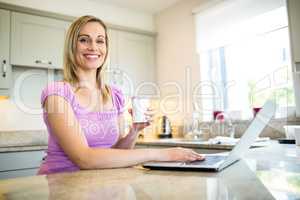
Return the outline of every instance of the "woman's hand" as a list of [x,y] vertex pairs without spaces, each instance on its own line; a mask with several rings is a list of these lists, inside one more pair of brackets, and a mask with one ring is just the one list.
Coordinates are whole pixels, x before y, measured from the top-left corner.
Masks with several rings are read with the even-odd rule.
[[182,161],[187,162],[199,160],[204,160],[205,158],[205,156],[198,153],[190,149],[178,147],[174,148],[172,148],[160,149],[158,153],[158,161]]
[[[132,124],[132,128],[138,132],[142,130],[153,123],[154,119],[155,112],[154,109],[148,108],[145,114],[147,121],[148,122],[140,122],[134,123]],[[132,117],[132,109],[129,109],[128,111]]]

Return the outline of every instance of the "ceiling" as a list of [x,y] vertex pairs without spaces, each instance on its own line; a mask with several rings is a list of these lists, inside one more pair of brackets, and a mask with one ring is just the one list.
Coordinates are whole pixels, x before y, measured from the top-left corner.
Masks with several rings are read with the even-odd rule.
[[108,4],[111,5],[121,7],[135,10],[145,12],[152,14],[154,14],[164,9],[169,7],[174,4],[180,1],[181,0],[145,0],[147,1],[139,0],[91,0],[91,1]]

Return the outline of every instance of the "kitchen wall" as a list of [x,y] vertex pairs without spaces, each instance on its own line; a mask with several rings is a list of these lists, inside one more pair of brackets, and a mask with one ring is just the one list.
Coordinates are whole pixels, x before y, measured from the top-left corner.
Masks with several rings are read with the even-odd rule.
[[157,34],[156,50],[157,66],[157,79],[161,92],[162,100],[161,109],[165,110],[167,114],[171,119],[174,125],[181,125],[190,119],[194,106],[192,102],[192,94],[194,89],[199,82],[200,75],[199,58],[196,52],[195,21],[191,11],[207,1],[201,0],[186,0],[178,3],[159,13],[155,17],[155,22]]
[[102,19],[107,23],[133,28],[135,28],[147,31],[154,31],[153,17],[152,15],[134,10],[108,5],[101,3],[101,4],[95,0],[75,0],[77,1],[69,0],[25,0],[0,0],[0,2],[21,6],[32,8],[40,10],[53,12],[66,15],[75,16],[79,16],[88,14],[90,15],[94,15]]

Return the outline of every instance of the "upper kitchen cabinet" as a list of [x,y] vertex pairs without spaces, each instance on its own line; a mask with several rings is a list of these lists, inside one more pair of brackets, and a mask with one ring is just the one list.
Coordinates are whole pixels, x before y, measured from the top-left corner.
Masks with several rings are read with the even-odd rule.
[[9,51],[10,23],[10,15],[9,11],[4,10],[0,9],[0,68],[0,95],[5,95],[5,96],[9,95],[9,91],[11,79],[11,67],[9,61]]
[[300,72],[300,11],[300,1],[298,0],[288,0],[287,3],[288,12],[289,20],[289,24],[290,36],[292,53],[292,57],[293,61],[296,65],[296,71],[299,72]]
[[111,77],[112,83],[119,85],[127,95],[145,95],[153,94],[153,85],[155,81],[155,62],[154,64],[155,38],[152,36],[146,35],[117,30],[109,30],[110,42],[110,60],[109,60],[111,72]]
[[62,68],[63,62],[63,55],[64,41],[67,30],[70,23],[62,20],[58,20],[50,18],[20,13],[12,12],[11,21],[11,65],[25,66],[58,69]]

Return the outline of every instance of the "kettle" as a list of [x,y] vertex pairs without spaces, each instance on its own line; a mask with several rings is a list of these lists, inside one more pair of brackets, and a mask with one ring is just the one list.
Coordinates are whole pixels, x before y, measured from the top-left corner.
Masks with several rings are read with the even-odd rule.
[[159,118],[158,129],[158,137],[161,138],[171,138],[172,136],[172,130],[171,123],[167,116],[162,116]]

